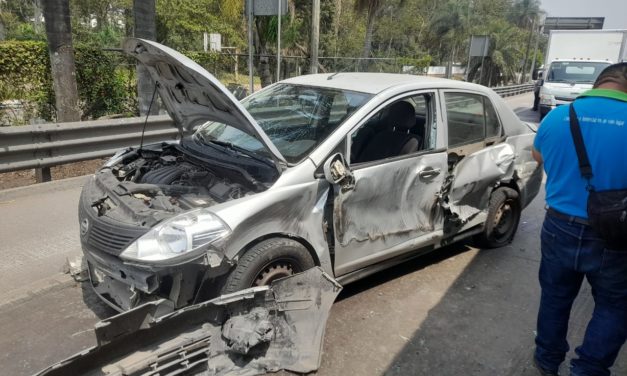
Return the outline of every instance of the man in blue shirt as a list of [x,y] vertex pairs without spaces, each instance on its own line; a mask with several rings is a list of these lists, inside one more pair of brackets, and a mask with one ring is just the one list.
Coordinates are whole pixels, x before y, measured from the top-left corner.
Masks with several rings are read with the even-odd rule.
[[[548,114],[541,124],[534,142],[533,158],[543,164],[547,176],[546,187],[546,202],[548,207],[541,234],[541,260],[539,278],[542,292],[538,318],[534,363],[542,375],[558,375],[558,369],[569,349],[566,338],[571,307],[585,277],[591,285],[595,307],[582,344],[575,350],[578,357],[571,361],[571,376],[597,375],[601,376],[610,375],[609,371],[627,337],[627,243],[622,250],[607,249],[598,234],[588,225],[586,180],[580,174],[578,160],[570,130],[568,106],[560,106]],[[590,182],[597,191],[627,188],[627,62],[607,67],[599,76],[592,90],[587,91],[575,100],[574,107],[579,120],[584,142],[594,174]]]

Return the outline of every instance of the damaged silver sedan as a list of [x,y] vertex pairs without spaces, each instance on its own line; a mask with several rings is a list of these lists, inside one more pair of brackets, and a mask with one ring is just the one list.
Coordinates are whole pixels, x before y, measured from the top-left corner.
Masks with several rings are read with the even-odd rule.
[[121,312],[158,299],[171,311],[250,287],[270,285],[273,281],[317,266],[343,284],[455,241],[473,237],[484,247],[506,246],[515,235],[522,209],[537,195],[543,175],[530,153],[534,132],[517,118],[502,99],[488,88],[463,82],[406,75],[367,73],[342,73],[301,76],[274,84],[238,102],[214,76],[186,57],[158,43],[131,38],[124,43],[124,50],[148,68],[162,102],[182,136],[178,142],[166,142],[121,150],[99,170],[83,189],[79,209],[81,240],[93,288],[104,301]]

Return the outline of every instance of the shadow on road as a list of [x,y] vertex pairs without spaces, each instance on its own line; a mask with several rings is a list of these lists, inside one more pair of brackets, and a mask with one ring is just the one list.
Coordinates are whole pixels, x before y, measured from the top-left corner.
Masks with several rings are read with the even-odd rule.
[[382,271],[376,273],[363,279],[345,286],[336,300],[336,302],[349,298],[360,293],[396,279],[420,270],[437,263],[473,249],[467,245],[458,243],[441,248],[434,252],[429,253]]
[[101,320],[115,315],[119,312],[116,311],[101,300],[96,294],[90,284],[89,281],[81,282],[82,299],[86,306]]
[[[433,375],[444,376],[471,375],[536,376],[537,372],[532,366],[531,361],[534,348],[535,326],[540,293],[537,277],[539,262],[539,240],[535,231],[518,233],[525,238],[523,247],[511,246],[498,249],[480,251],[467,266],[436,305],[429,311],[427,316],[383,374],[388,375]],[[593,305],[589,287],[586,283],[575,303],[571,316],[569,340],[572,349],[579,345],[592,311]],[[627,375],[627,349],[624,347],[613,369],[613,374]],[[562,374],[568,374],[568,359],[574,355],[572,350],[561,368]]]

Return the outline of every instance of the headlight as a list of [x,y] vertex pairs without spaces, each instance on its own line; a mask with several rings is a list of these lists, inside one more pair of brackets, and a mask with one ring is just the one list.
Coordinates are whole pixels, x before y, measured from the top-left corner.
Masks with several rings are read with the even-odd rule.
[[210,245],[217,245],[232,232],[230,228],[214,214],[206,209],[199,209],[175,217],[158,225],[132,243],[120,254],[121,258],[131,261],[142,261],[155,262],[166,261],[176,258],[184,258],[197,256]]
[[548,94],[541,94],[540,97],[540,104],[545,105],[551,106],[555,106],[555,99],[554,95]]

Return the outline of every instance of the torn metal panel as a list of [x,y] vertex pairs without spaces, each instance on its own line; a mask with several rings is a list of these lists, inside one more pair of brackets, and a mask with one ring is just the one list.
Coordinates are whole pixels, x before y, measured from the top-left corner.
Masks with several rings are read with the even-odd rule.
[[514,165],[517,153],[512,145],[506,143],[502,143],[476,152],[466,157],[457,165],[452,173],[453,178],[448,193],[448,208],[460,221],[465,222],[487,208],[492,187],[500,181],[511,179],[515,170]]
[[414,238],[430,233],[442,227],[441,221],[435,222],[440,217],[434,213],[438,210],[437,195],[441,188],[447,169],[447,156],[445,152],[440,152],[407,158],[367,167],[358,168],[353,171],[355,182],[354,188],[348,190],[342,189],[336,194],[334,208],[334,230],[336,238],[336,275],[340,275],[378,261],[385,251]]
[[[247,197],[241,200],[236,200],[211,208],[215,213],[224,219],[233,230],[225,251],[225,257],[234,261],[248,245],[265,236],[279,234],[305,240],[314,250],[322,268],[329,274],[333,274],[326,236],[323,228],[324,216],[324,207],[329,193],[330,185],[327,181],[321,179],[307,182],[295,182],[290,180],[295,177],[301,179],[297,171],[292,171],[294,175],[288,170],[279,180],[273,189],[261,193],[256,196]],[[303,174],[314,175],[314,167],[310,162],[306,162],[300,167],[307,168]]]
[[333,302],[342,287],[318,267],[305,272],[275,281],[270,286],[256,287],[220,297],[210,301],[190,306],[160,317],[160,302],[152,302],[98,323],[95,330],[98,345],[73,356],[40,372],[38,376],[75,375],[173,375],[177,374],[196,375],[256,375],[283,369],[301,373],[315,371],[320,365],[322,341],[327,319]]
[[506,142],[511,145],[516,151],[515,174],[521,198],[522,208],[526,207],[537,194],[541,187],[543,175],[543,170],[539,164],[533,159],[532,152],[533,141],[536,134],[525,134],[506,138]]

